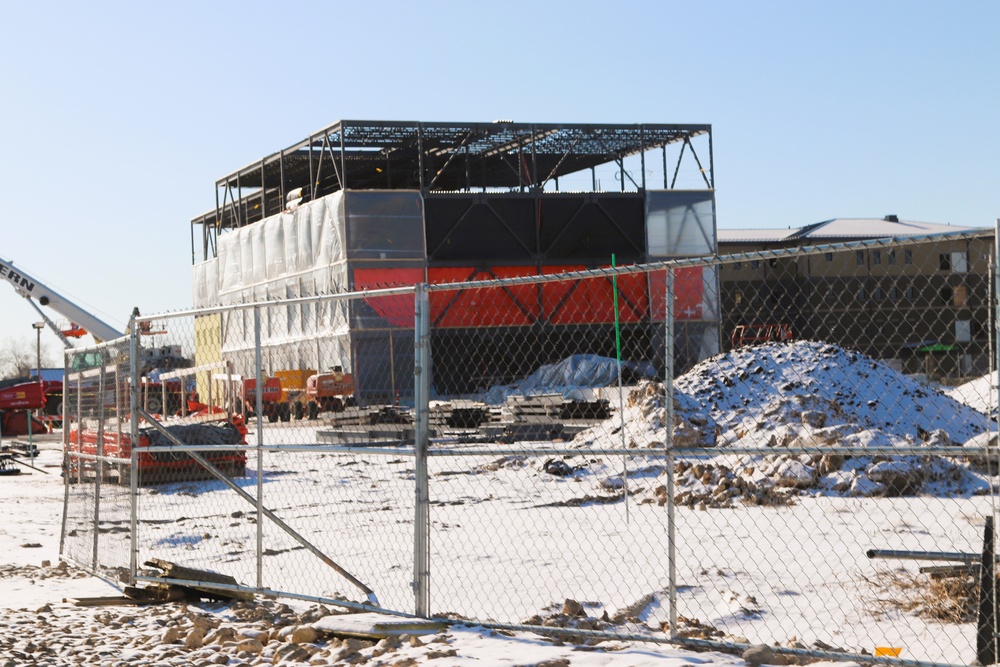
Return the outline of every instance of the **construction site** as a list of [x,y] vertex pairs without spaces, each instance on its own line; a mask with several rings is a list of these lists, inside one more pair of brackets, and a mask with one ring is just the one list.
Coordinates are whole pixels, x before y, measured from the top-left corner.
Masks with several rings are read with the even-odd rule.
[[[994,577],[995,559],[977,560],[993,525],[982,521],[998,479],[988,451],[996,394],[968,383],[946,394],[940,375],[959,383],[989,367],[989,293],[981,276],[992,231],[919,227],[898,237],[872,236],[817,246],[771,246],[750,235],[728,255],[719,255],[710,125],[577,125],[342,121],[217,180],[215,209],[191,220],[193,309],[133,316],[120,332],[8,263],[4,274],[19,294],[69,320],[69,325],[43,320],[69,343],[60,391],[31,379],[0,388],[10,415],[24,415],[29,448],[7,453],[2,469],[35,465],[31,438],[51,425],[28,414],[51,401],[61,402],[65,503],[60,548],[67,559],[108,580],[127,583],[126,604],[187,589],[306,600],[355,612],[386,612],[440,622],[456,618],[576,641],[626,639],[734,651],[754,642],[798,657],[857,658],[870,649],[906,646],[922,664],[946,664],[951,651],[987,659],[990,619],[977,619],[960,593],[914,611],[927,590],[967,591]],[[913,313],[881,336],[862,298],[830,300],[820,288],[860,290],[882,308]],[[915,354],[940,355],[937,379],[898,353],[912,345]],[[902,572],[912,579],[907,596],[885,589]],[[69,340],[84,330],[96,339],[92,346]],[[915,562],[912,572],[885,561]]]

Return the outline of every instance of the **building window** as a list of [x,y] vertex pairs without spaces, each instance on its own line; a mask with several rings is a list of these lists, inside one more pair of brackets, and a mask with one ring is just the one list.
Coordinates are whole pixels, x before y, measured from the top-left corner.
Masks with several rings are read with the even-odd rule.
[[882,300],[883,296],[883,291],[881,287],[875,287],[872,295],[874,300],[878,301]]
[[896,255],[894,249],[890,249],[887,253],[887,265],[894,265],[896,262]]
[[831,252],[827,252],[829,253],[824,253],[825,261],[828,262],[832,262],[833,260],[833,253]]
[[963,285],[959,285],[953,288],[953,296],[952,303],[954,307],[959,308],[966,307],[968,295],[967,286]]
[[907,286],[904,291],[904,295],[906,299],[911,300],[915,298],[915,290],[913,286]]
[[952,302],[953,294],[953,289],[949,286],[943,286],[940,291],[940,297],[943,304],[947,305]]
[[740,291],[736,291],[735,293],[734,291],[734,301],[736,305],[741,305],[743,301],[743,296],[741,292]]
[[962,251],[958,251],[950,253],[951,265],[953,271],[957,273],[966,273],[968,270],[968,261],[966,252]]
[[825,294],[826,301],[835,301],[837,294],[836,290],[832,287],[828,287]]
[[768,261],[769,266],[774,268],[777,264],[777,258],[770,258]]
[[858,301],[866,301],[866,292],[865,287],[862,286],[857,290],[856,297]]
[[955,338],[956,342],[971,342],[971,320],[955,320]]
[[913,263],[912,249],[904,249],[903,262],[904,264],[909,265]]
[[755,259],[756,260],[751,260],[751,268],[754,269],[758,269],[760,265],[760,261]]
[[733,269],[736,270],[740,270],[742,267],[742,262],[738,261],[737,261],[733,263]]
[[877,265],[881,264],[881,249],[872,249],[872,264]]
[[864,265],[865,261],[864,260],[864,251],[859,250],[855,251],[856,265]]
[[951,263],[951,257],[949,253],[939,253],[939,269],[942,271],[951,271],[952,266]]
[[898,300],[899,296],[898,288],[895,286],[891,286],[888,291],[888,298],[891,300]]

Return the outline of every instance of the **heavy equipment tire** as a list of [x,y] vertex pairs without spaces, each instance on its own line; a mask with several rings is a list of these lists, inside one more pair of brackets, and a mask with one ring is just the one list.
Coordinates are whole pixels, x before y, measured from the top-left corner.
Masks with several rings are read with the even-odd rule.
[[314,401],[310,401],[307,406],[308,419],[313,420],[318,418],[319,409],[319,405]]
[[285,422],[290,421],[291,415],[290,405],[286,403],[283,403],[278,406],[279,417],[280,421]]
[[293,412],[295,420],[303,420],[305,410],[303,404],[300,402],[295,402],[293,408]]

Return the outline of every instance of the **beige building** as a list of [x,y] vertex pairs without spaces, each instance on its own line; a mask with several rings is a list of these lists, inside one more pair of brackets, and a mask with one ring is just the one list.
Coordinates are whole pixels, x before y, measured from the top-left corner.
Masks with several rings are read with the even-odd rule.
[[[896,247],[839,250],[806,256],[761,258],[726,264],[720,269],[724,349],[775,334],[774,326],[768,335],[761,327],[781,324],[796,339],[824,340],[886,361],[907,373],[924,373],[936,380],[948,381],[984,373],[989,369],[990,304],[989,269],[994,250],[992,229],[957,240],[937,239]],[[898,220],[895,215],[879,219],[835,219],[796,229],[718,230],[719,255],[725,255],[891,237],[900,238],[975,231],[969,228]]]

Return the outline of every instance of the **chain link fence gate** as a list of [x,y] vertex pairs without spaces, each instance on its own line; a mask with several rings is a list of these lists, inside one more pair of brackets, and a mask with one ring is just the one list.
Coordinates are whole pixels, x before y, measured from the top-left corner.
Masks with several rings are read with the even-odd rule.
[[[630,637],[728,649],[765,642],[789,654],[923,664],[970,664],[977,655],[978,554],[982,552],[985,519],[996,515],[996,444],[985,436],[996,416],[991,236],[957,234],[925,239],[878,241],[675,261],[661,264],[310,298],[144,318],[141,349],[179,347],[193,362],[143,386],[138,408],[153,413],[148,397],[159,390],[163,427],[237,414],[247,428],[240,441],[206,449],[245,457],[245,467],[222,472],[243,494],[220,479],[156,479],[167,466],[136,463],[137,561],[153,557],[228,573],[247,589],[364,607],[371,589],[384,609],[583,637]],[[145,454],[183,460],[186,449],[163,433]],[[308,381],[326,375],[340,392],[309,401]],[[95,525],[87,515],[68,523]]]

